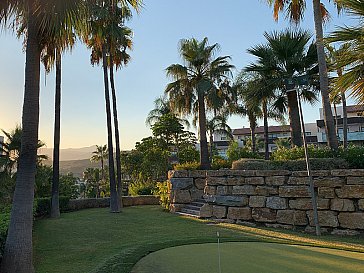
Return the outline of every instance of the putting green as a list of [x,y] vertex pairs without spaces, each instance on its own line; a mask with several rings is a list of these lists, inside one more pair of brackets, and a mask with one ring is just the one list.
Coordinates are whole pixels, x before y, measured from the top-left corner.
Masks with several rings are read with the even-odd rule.
[[[314,247],[290,245],[270,243],[250,242],[233,242],[220,244],[221,262],[221,273],[279,273],[288,272],[301,273],[305,272],[326,273],[364,273],[364,253],[359,253],[333,249]],[[152,253],[140,260],[133,268],[132,273],[218,273],[218,251],[217,244],[197,244],[168,248]]]

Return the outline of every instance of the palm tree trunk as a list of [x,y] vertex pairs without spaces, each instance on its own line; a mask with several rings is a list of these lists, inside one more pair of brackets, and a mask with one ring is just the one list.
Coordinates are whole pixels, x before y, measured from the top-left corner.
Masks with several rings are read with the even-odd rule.
[[265,155],[265,160],[269,160],[269,134],[268,129],[269,131],[268,122],[268,112],[267,105],[266,101],[263,101],[263,111],[264,129],[264,137]]
[[210,169],[210,165],[208,153],[208,149],[206,133],[206,118],[205,107],[204,96],[198,91],[199,122],[200,145],[200,159],[201,169],[205,170]]
[[108,151],[109,169],[110,191],[110,206],[111,212],[119,212],[119,205],[117,193],[116,189],[115,172],[114,165],[113,146],[112,133],[111,112],[110,103],[109,88],[108,73],[107,68],[108,70],[106,55],[106,49],[104,44],[102,47],[103,64],[105,92],[105,100],[106,108],[107,122],[108,144]]
[[210,161],[212,164],[213,152],[214,145],[213,142],[213,132],[211,131],[209,135],[210,137]]
[[61,54],[57,49],[56,56],[56,77],[55,100],[55,113],[54,134],[54,138],[53,161],[53,169],[52,190],[51,209],[50,218],[60,218],[59,199],[59,161],[60,153],[59,155],[60,143],[60,121],[61,99]]
[[256,119],[254,115],[254,114],[250,113],[252,114],[248,114],[249,121],[250,125],[251,138],[252,146],[251,148],[253,153],[257,152],[256,151],[256,138],[255,134],[256,124]]
[[117,189],[119,204],[120,209],[122,206],[122,187],[121,172],[120,145],[119,129],[118,124],[117,102],[115,87],[113,61],[112,55],[110,53],[110,80],[112,93],[113,109],[113,113],[115,132],[116,157],[116,166],[117,174],[116,172],[117,184]]
[[290,124],[291,137],[292,145],[300,147],[303,145],[302,140],[302,135],[300,121],[299,111],[297,97],[297,90],[293,91],[287,92],[288,107],[288,112],[289,116]]
[[316,39],[318,59],[320,79],[320,87],[322,98],[324,116],[326,131],[328,145],[331,149],[336,150],[338,149],[338,141],[337,136],[335,132],[335,128],[328,92],[328,75],[323,42],[323,31],[322,20],[321,5],[320,0],[313,0],[313,6],[314,16],[316,35]]
[[33,15],[34,9],[34,0],[28,0],[28,19],[26,52],[25,81],[24,99],[22,117],[22,132],[21,149],[15,189],[9,227],[0,272],[5,273],[30,273],[34,272],[33,264],[32,239],[33,209],[35,176],[36,170],[38,137],[39,115],[39,91],[40,69],[40,48],[37,34],[38,32]]
[[[348,136],[347,113],[347,109],[346,96],[345,91],[342,91],[341,94],[342,107],[343,115],[343,145],[344,149],[347,149],[348,143]],[[342,71],[340,68],[338,71],[338,77],[341,77],[342,75]]]
[[333,103],[334,108],[335,120],[335,131],[337,135],[338,133],[338,126],[337,111],[337,107],[336,103]]

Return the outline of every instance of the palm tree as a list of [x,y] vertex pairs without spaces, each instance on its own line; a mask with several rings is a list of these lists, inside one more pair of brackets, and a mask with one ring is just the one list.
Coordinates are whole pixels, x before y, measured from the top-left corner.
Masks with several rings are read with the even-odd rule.
[[180,42],[180,46],[179,51],[185,65],[179,64],[172,64],[166,70],[168,75],[173,81],[166,86],[166,91],[169,95],[172,109],[182,115],[188,115],[195,111],[198,115],[199,126],[200,146],[201,152],[200,157],[201,169],[210,169],[206,132],[206,98],[208,93],[216,89],[216,81],[226,79],[231,73],[233,66],[229,64],[230,57],[226,56],[214,58],[216,53],[219,48],[219,44],[208,45],[208,39],[204,38],[201,42],[193,38],[189,40],[183,38]]
[[228,137],[230,141],[231,140],[233,139],[232,131],[230,127],[227,123],[227,116],[221,116],[216,116],[211,119],[207,119],[206,124],[207,131],[209,135],[210,139],[210,159],[212,163],[212,161],[214,146],[213,137],[214,133],[218,133]]
[[269,82],[271,86],[276,88],[281,91],[280,96],[286,97],[290,125],[292,144],[298,146],[303,146],[297,95],[297,91],[295,85],[285,83],[287,79],[293,79],[297,74],[308,78],[308,84],[302,93],[301,97],[312,104],[317,101],[316,94],[318,90],[317,77],[318,70],[317,63],[317,57],[316,48],[314,44],[307,46],[312,36],[306,31],[299,30],[293,31],[288,29],[281,32],[264,33],[264,35],[267,40],[267,45],[258,45],[248,50],[249,53],[257,57],[257,62],[246,67],[248,71],[252,71],[260,73],[269,73],[271,76]]
[[[104,181],[105,181],[105,165],[104,163],[105,161],[108,157],[108,152],[107,145],[102,145],[100,146],[96,145],[96,150],[91,154],[93,154],[90,160],[92,161],[90,162],[100,162],[101,164],[101,180]],[[100,196],[99,186],[99,182],[97,180],[97,196],[95,197],[99,198]]]
[[[335,130],[335,126],[330,103],[329,96],[329,88],[327,67],[326,63],[323,39],[323,21],[328,18],[329,15],[325,7],[320,0],[313,0],[313,8],[316,38],[316,43],[320,80],[320,88],[322,99],[327,137],[328,144],[331,149],[336,150],[338,149],[338,142]],[[306,6],[307,1],[302,0],[298,1],[294,0],[267,0],[268,4],[274,7],[274,17],[277,21],[280,12],[284,11],[289,19],[296,24],[302,20]],[[334,1],[340,9],[340,1],[336,0]]]

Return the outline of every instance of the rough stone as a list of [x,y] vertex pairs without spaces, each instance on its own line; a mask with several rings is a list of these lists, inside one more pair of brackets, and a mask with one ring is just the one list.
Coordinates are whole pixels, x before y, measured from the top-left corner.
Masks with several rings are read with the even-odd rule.
[[198,200],[202,198],[204,194],[204,192],[205,191],[196,189],[192,189],[190,190],[191,196],[192,201],[194,201]]
[[209,186],[226,185],[227,183],[226,178],[224,177],[207,177],[206,182],[207,180],[206,184]]
[[294,226],[290,225],[278,224],[272,224],[266,223],[265,226],[269,228],[280,229],[293,230]]
[[246,206],[248,203],[248,197],[242,196],[205,196],[205,198],[206,202],[218,205],[229,206],[235,206],[239,207]]
[[286,181],[286,177],[284,176],[268,176],[270,177],[265,177],[265,183],[266,185],[270,185],[277,186],[284,185],[285,181]]
[[335,191],[338,197],[341,198],[364,198],[364,185],[351,185],[349,186],[344,186],[340,189],[336,189]]
[[[300,199],[290,200],[289,202],[289,206],[291,209],[304,210],[310,210],[313,208],[312,205],[311,198],[298,198]],[[317,198],[317,205],[318,209],[322,210],[329,209],[330,203],[329,199],[323,199],[319,198],[318,200]]]
[[268,208],[253,208],[252,211],[252,216],[255,221],[260,222],[276,222],[276,211]]
[[219,195],[231,195],[232,191],[232,186],[217,186],[216,194]]
[[334,188],[326,187],[319,187],[318,190],[318,197],[323,198],[328,198],[330,199],[335,198],[335,192]]
[[330,206],[331,210],[338,211],[355,211],[354,203],[352,200],[348,199],[333,199],[331,200],[331,204]]
[[220,206],[214,205],[212,209],[212,213],[214,217],[218,218],[222,219],[220,218],[224,218],[226,217],[226,213],[227,209],[225,206]]
[[292,185],[308,185],[309,183],[309,178],[307,177],[299,177],[293,176],[289,178],[287,184]]
[[191,200],[191,195],[189,191],[190,190],[172,190],[171,193],[171,203],[173,203],[186,204],[191,203],[192,199]]
[[225,173],[229,176],[235,176],[246,177],[250,177],[255,176],[256,172],[255,170],[229,170]]
[[250,220],[252,219],[251,210],[250,208],[239,208],[229,207],[228,210],[227,218],[232,219],[238,220],[236,219],[243,220]]
[[246,184],[255,185],[264,185],[264,178],[262,177],[247,177],[246,179],[245,177],[245,182]]
[[196,178],[194,181],[194,183],[197,189],[202,190],[205,188],[206,184],[206,179],[204,178]]
[[279,196],[284,197],[310,197],[310,193],[309,188],[308,186],[280,186],[279,189]]
[[345,236],[355,236],[360,234],[360,232],[359,231],[351,230],[334,229],[331,233],[332,235]]
[[208,170],[206,175],[209,177],[221,177],[226,176],[226,171],[224,170]]
[[238,185],[244,185],[245,183],[245,178],[243,177],[228,177],[226,180],[227,185],[233,186]]
[[246,221],[238,220],[237,219],[236,224],[237,224],[250,227],[255,227],[258,225],[255,223]]
[[343,212],[339,214],[338,219],[339,217],[340,226],[344,228],[355,229],[364,229],[364,213],[360,212],[354,213]]
[[[339,225],[338,216],[337,218],[337,213],[332,211],[318,211],[319,225],[323,227],[338,227]],[[311,226],[314,226],[313,212],[311,211],[307,211],[307,215],[309,219],[309,222]]]
[[364,169],[338,169],[336,170],[332,170],[331,173],[332,176],[364,176]]
[[178,171],[172,170],[168,172],[168,179],[173,178],[183,178],[188,177],[188,171],[186,170],[180,170]]
[[266,197],[264,196],[250,196],[249,201],[249,207],[253,208],[256,207],[265,207]]
[[345,181],[345,179],[340,177],[325,177],[321,178],[315,178],[314,181],[314,186],[317,187],[340,187],[344,185]]
[[[314,170],[310,172],[313,177],[325,177],[330,175],[330,171],[326,170]],[[292,176],[303,177],[307,177],[308,175],[307,171],[294,171],[293,173],[292,171]]]
[[364,177],[360,177],[350,176],[348,177],[347,178],[347,184],[352,185],[364,185]]
[[172,178],[170,179],[171,185],[171,189],[174,190],[181,190],[188,189],[192,187],[193,187],[193,178]]
[[360,199],[359,201],[358,199],[358,205],[360,210],[364,210],[364,199]]
[[189,177],[198,178],[205,178],[206,176],[206,171],[204,170],[190,170],[189,173]]
[[279,196],[275,196],[271,197],[267,197],[266,203],[266,207],[269,208],[273,209],[282,210],[287,208],[287,200],[285,198],[277,197]]
[[254,195],[255,193],[255,186],[251,185],[244,185],[240,186],[233,186],[232,193],[234,195]]
[[185,207],[185,204],[181,204],[171,203],[170,206],[170,211],[174,213],[174,212],[178,212],[182,210],[181,209]]
[[217,223],[224,223],[231,224],[235,224],[236,221],[232,219],[214,219],[214,222]]
[[204,193],[207,195],[216,195],[216,187],[214,186],[206,186],[204,189]]
[[264,176],[268,177],[275,176],[287,176],[291,174],[291,171],[285,170],[256,170],[256,176]]
[[278,194],[278,189],[277,187],[263,186],[257,186],[255,190],[255,194],[257,195],[266,196],[274,195]]
[[308,221],[306,215],[307,214],[303,211],[287,210],[280,210],[278,211],[277,212],[277,222],[280,223],[292,225],[307,225]]
[[[304,231],[306,233],[316,234],[315,233],[316,231],[315,227],[307,225]],[[328,229],[326,228],[320,227],[320,230],[322,234],[328,233]]]
[[213,213],[213,208],[212,206],[208,204],[205,204],[201,207],[200,212],[200,217],[203,218],[208,218],[212,217]]

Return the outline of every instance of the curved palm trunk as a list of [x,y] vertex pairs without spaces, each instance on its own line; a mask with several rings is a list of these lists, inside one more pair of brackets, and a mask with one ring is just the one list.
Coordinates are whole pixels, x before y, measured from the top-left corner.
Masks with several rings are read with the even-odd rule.
[[320,88],[322,97],[323,109],[326,131],[328,145],[331,149],[336,150],[338,149],[338,141],[337,136],[335,132],[335,128],[328,92],[328,75],[323,42],[323,35],[322,18],[320,0],[313,0],[313,6],[314,16],[316,35],[316,39],[318,59],[320,79]]
[[34,187],[36,167],[38,136],[39,116],[39,90],[40,68],[40,48],[37,33],[37,28],[34,21],[33,12],[33,7],[34,1],[29,0],[28,3],[29,16],[27,32],[25,79],[24,101],[23,105],[22,126],[23,131],[22,136],[21,149],[15,189],[13,200],[10,223],[3,257],[0,270],[3,273],[29,273],[34,272],[32,257],[32,235],[33,213]]
[[210,164],[209,160],[208,149],[206,133],[206,119],[205,106],[203,93],[202,95],[201,92],[198,92],[199,122],[200,143],[200,159],[201,169],[205,170],[210,169]]
[[122,198],[121,200],[122,192],[122,187],[121,172],[120,145],[119,128],[118,124],[117,103],[114,78],[114,71],[112,59],[112,54],[110,57],[110,79],[112,94],[113,109],[113,113],[115,132],[116,157],[116,167],[117,173],[116,171],[117,185],[117,190],[119,203],[119,207],[122,207]]
[[335,129],[337,135],[338,133],[338,126],[337,111],[337,107],[336,103],[333,103],[334,108],[335,120]]
[[[348,143],[348,133],[347,116],[347,107],[345,91],[342,91],[341,93],[341,97],[343,112],[343,143],[344,149],[347,149]],[[342,69],[339,69],[337,72],[339,77],[343,76],[342,75]]]
[[110,206],[111,212],[119,212],[119,205],[117,193],[116,189],[115,172],[114,165],[113,148],[112,131],[111,114],[110,105],[109,86],[107,66],[106,52],[105,45],[103,45],[102,48],[103,64],[105,92],[105,100],[106,108],[107,122],[108,144],[108,152],[109,168],[110,190]]
[[253,153],[257,152],[256,151],[256,135],[255,137],[256,121],[255,116],[251,113],[249,113],[248,116],[249,121],[250,125],[250,130],[251,136],[252,146],[251,148]]
[[302,137],[299,112],[297,97],[297,90],[293,91],[287,92],[288,106],[288,111],[290,123],[290,128],[292,145],[300,147],[303,145],[302,141]]
[[268,113],[267,104],[264,100],[263,102],[263,111],[264,129],[264,137],[265,155],[265,160],[269,160],[269,139],[268,134],[269,136],[268,128],[269,130],[268,123]]
[[61,91],[61,54],[57,49],[56,56],[56,77],[55,100],[55,113],[54,134],[54,138],[53,161],[53,171],[52,188],[51,209],[50,218],[60,218],[59,199],[59,161],[60,153],[59,155],[60,143],[60,125]]

